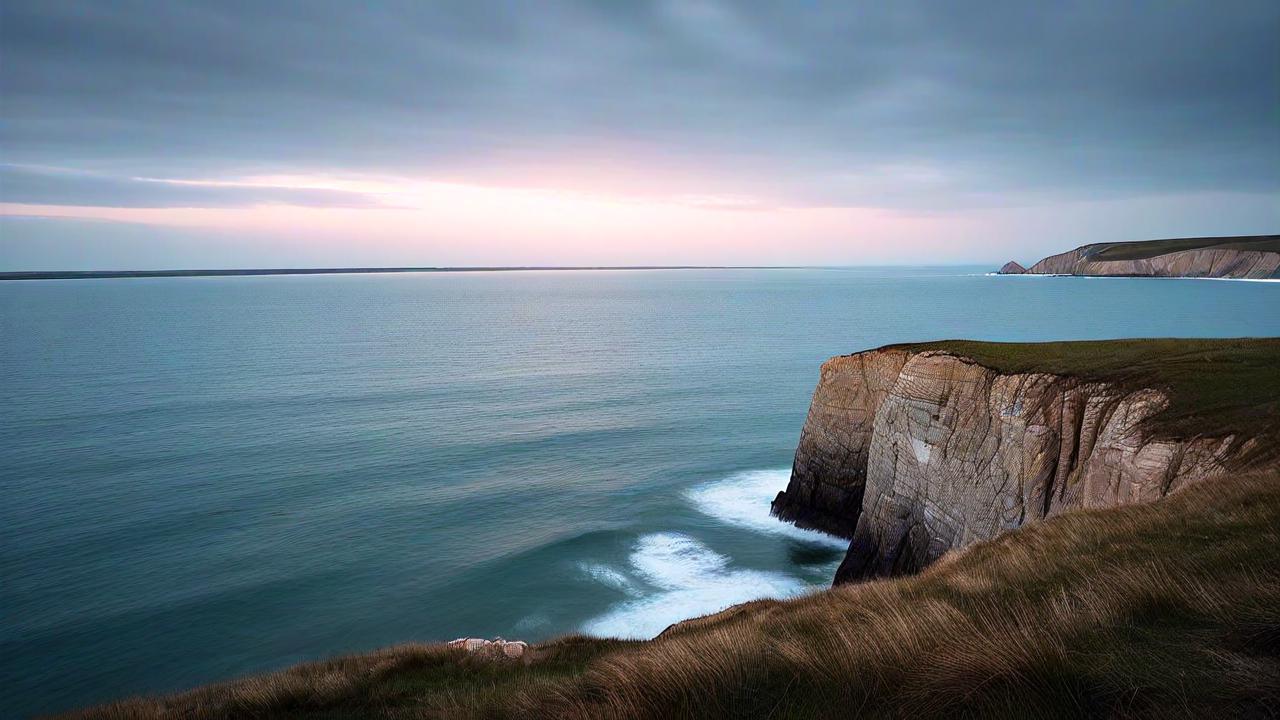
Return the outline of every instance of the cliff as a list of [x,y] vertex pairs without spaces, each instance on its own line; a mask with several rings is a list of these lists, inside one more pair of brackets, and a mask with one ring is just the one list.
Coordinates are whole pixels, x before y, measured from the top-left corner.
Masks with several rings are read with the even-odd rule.
[[[1215,278],[1256,279],[1280,278],[1280,235],[1188,238],[1134,242],[1091,244],[1042,259],[1024,272],[1031,274],[1102,276],[1201,277]],[[1018,272],[1002,268],[1000,272],[1005,274]]]
[[917,571],[952,550],[1070,510],[1150,502],[1191,484],[1247,467],[1273,465],[1278,445],[1280,340],[1206,341],[1151,340],[1032,344],[948,342],[884,348],[831,359],[824,364],[797,449],[790,484],[773,502],[773,512],[785,520],[852,538],[850,547],[835,582]]

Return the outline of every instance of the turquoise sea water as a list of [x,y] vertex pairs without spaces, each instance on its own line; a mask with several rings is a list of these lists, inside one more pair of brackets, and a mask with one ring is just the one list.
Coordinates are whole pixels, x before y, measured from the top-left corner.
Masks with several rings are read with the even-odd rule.
[[818,270],[612,271],[87,280],[0,283],[0,715],[20,717],[141,692],[166,691],[330,655],[412,640],[440,640],[465,635],[535,640],[570,632],[649,637],[673,621],[761,595],[787,596],[828,583],[844,544],[770,520],[767,503],[782,488],[821,362],[829,356],[896,342],[958,337],[998,340],[1045,340],[1153,336],[1280,335],[1280,284],[1181,280],[986,277],[982,268],[866,268]]

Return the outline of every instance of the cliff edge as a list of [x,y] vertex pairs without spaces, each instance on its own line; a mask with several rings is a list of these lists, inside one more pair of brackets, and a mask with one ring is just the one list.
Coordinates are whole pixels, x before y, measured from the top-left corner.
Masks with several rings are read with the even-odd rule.
[[1024,271],[1010,267],[1010,263],[1000,270],[999,274],[1041,274],[1095,276],[1190,277],[1245,279],[1280,279],[1280,235],[1249,236],[1185,238],[1085,245],[1070,251],[1044,258]]
[[773,513],[783,519],[852,539],[835,583],[917,571],[950,551],[1068,510],[1150,502],[1190,484],[1247,468],[1275,466],[1280,439],[1280,381],[1273,369],[1280,361],[1280,339],[1259,340],[1140,340],[1030,344],[1004,344],[955,341],[883,348],[832,359],[824,363],[797,449],[790,484],[773,502]]

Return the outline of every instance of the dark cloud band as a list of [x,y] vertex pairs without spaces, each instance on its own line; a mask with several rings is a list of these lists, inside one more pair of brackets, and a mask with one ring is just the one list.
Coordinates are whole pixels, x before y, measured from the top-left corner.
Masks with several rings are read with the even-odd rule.
[[[681,191],[765,196],[792,203],[929,207],[978,203],[984,193],[1112,196],[1207,190],[1252,192],[1280,190],[1280,133],[1275,112],[1280,84],[1280,4],[1270,0],[1036,3],[995,1],[959,3],[629,2],[225,2],[58,2],[9,0],[0,23],[0,145],[8,162],[76,167],[115,175],[214,176],[255,172],[369,172],[466,178],[516,172],[535,178],[542,167],[569,162],[603,166],[618,174],[652,163],[703,169],[702,184]],[[266,197],[306,204],[352,201],[328,194],[198,190],[28,177],[6,180],[5,194],[69,203],[76,197],[128,203],[249,202]]]

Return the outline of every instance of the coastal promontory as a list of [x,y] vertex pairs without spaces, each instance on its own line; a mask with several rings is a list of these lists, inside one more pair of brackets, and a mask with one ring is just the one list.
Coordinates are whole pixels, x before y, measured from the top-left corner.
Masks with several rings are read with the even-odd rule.
[[1151,502],[1191,484],[1274,462],[1280,445],[1280,380],[1273,363],[1280,354],[1280,340],[1142,340],[1016,344],[953,341],[889,347],[834,358],[824,363],[796,453],[789,487],[775,498],[772,511],[783,519],[850,538],[851,546],[835,578],[836,583],[918,571],[953,550],[1071,510]]
[[1012,260],[999,270],[997,274],[1024,274],[1141,277],[1186,277],[1248,279],[1280,279],[1280,235],[1183,238],[1128,242],[1090,244],[1042,259],[1026,269]]

